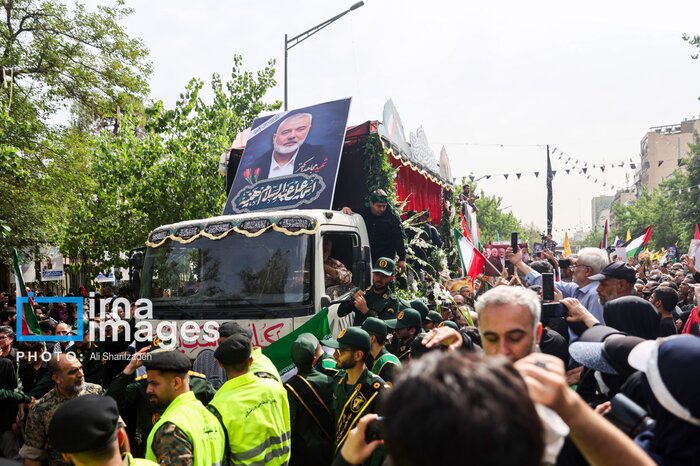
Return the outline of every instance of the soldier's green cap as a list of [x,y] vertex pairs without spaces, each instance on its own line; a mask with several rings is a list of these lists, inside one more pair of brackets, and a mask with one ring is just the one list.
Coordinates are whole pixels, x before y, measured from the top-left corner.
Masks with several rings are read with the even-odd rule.
[[373,273],[379,273],[388,276],[394,275],[395,262],[391,259],[386,257],[380,257],[376,261],[372,270]]
[[412,308],[411,304],[412,303],[402,298],[398,298],[399,305],[398,308],[399,311],[408,308]]
[[358,327],[349,327],[341,331],[336,339],[325,340],[321,340],[321,344],[328,347],[338,349],[355,349],[367,352],[370,348],[370,338],[367,332]]
[[300,366],[308,366],[312,364],[319,341],[312,333],[304,333],[299,335],[292,345],[291,352],[291,358],[295,365]]
[[414,309],[410,308],[406,308],[398,313],[396,319],[386,321],[387,326],[391,328],[399,329],[410,328],[416,328],[420,329],[422,326],[422,320],[419,312]]
[[427,305],[421,300],[420,299],[416,299],[411,301],[409,306],[408,307],[413,309],[419,312],[420,315],[423,320],[427,318],[428,317],[429,309]]
[[191,369],[191,361],[185,354],[177,350],[166,350],[162,351],[151,351],[148,358],[144,358],[143,365],[148,370],[157,370],[165,372],[186,373]]
[[381,319],[374,317],[368,317],[363,323],[361,327],[364,330],[368,333],[378,335],[385,337],[388,333],[388,328],[386,322]]
[[445,320],[443,321],[436,326],[441,327],[447,327],[451,328],[455,330],[459,330],[459,327],[454,321],[450,320]]
[[438,312],[434,311],[429,311],[427,316],[427,320],[428,320],[436,324],[437,324],[443,321],[442,317]]

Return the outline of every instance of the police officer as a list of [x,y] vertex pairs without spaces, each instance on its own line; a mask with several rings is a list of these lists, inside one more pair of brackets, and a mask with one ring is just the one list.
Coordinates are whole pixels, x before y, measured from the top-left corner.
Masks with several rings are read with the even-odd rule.
[[370,335],[370,351],[366,363],[372,372],[380,377],[389,384],[393,384],[401,367],[401,362],[396,356],[388,351],[385,346],[388,331],[387,322],[373,317],[368,317],[361,327]]
[[360,326],[367,317],[377,317],[384,320],[393,319],[399,307],[399,302],[396,296],[393,292],[390,287],[394,280],[394,274],[395,264],[392,259],[385,257],[380,257],[375,263],[372,270],[373,274],[373,285],[366,290],[358,290],[354,296],[354,301],[341,303],[338,309],[338,317],[344,317],[354,311],[354,326]]
[[194,466],[210,466],[222,464],[225,456],[225,435],[219,422],[190,391],[190,379],[188,375],[191,365],[189,358],[180,351],[170,351],[152,352],[144,362],[147,372],[148,382],[147,393],[152,403],[166,409],[153,427],[147,440],[146,458],[157,462],[161,465],[171,465],[190,464]]
[[387,322],[387,326],[395,328],[395,333],[389,348],[389,351],[399,358],[400,361],[405,362],[409,359],[411,349],[411,345],[417,334],[421,332],[422,325],[420,313],[410,307],[399,312],[396,319]]
[[[146,440],[151,430],[163,413],[165,407],[159,407],[149,402],[149,398],[146,392],[148,383],[147,374],[135,378],[135,371],[143,365],[143,359],[149,357],[150,346],[142,349],[132,357],[125,369],[115,378],[106,393],[116,400],[121,414],[127,425],[127,432],[129,436],[131,451],[136,457],[144,457],[146,449]],[[215,391],[204,375],[193,371],[189,371],[190,387],[196,398],[206,406],[214,396]]]
[[145,459],[135,459],[128,451],[120,456],[120,448],[126,445],[127,436],[123,427],[119,426],[119,413],[116,401],[108,397],[93,395],[86,395],[65,402],[56,411],[50,422],[48,430],[48,438],[51,445],[60,453],[66,462],[87,466],[107,466],[111,465],[134,466],[154,466],[158,464]]
[[227,380],[218,391],[209,406],[226,430],[228,437],[227,449],[232,463],[238,465],[276,466],[287,464],[290,458],[291,441],[289,404],[286,391],[281,383],[269,378],[261,378],[252,372],[253,354],[251,342],[247,335],[239,333],[230,337],[216,349],[215,357],[226,371]]
[[[370,350],[370,335],[359,327],[350,327],[341,331],[336,340],[321,340],[322,345],[335,349],[335,356],[338,368],[344,370],[334,379],[333,402],[333,410],[335,414],[335,448],[337,454],[344,443],[350,431],[365,414],[377,412],[379,395],[385,389],[385,382],[379,377],[369,371],[365,365],[365,359]],[[372,464],[381,464],[382,451],[372,459]]]
[[316,337],[308,332],[298,336],[291,349],[292,360],[297,368],[297,374],[285,383],[289,400],[292,440],[290,466],[327,466],[333,461],[334,446],[333,441],[334,431],[333,416],[331,411],[333,388],[333,378],[316,370],[312,366],[319,343]]

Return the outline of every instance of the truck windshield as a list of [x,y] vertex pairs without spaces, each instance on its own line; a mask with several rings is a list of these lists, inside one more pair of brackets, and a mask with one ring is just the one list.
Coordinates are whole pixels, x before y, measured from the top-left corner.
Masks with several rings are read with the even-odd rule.
[[230,234],[222,239],[213,240],[201,237],[188,244],[182,244],[169,240],[160,247],[148,249],[144,260],[140,296],[151,300],[155,308],[172,306],[178,308],[223,308],[307,304],[311,299],[311,235],[289,236],[274,230],[268,230],[259,236],[250,238],[240,234]]

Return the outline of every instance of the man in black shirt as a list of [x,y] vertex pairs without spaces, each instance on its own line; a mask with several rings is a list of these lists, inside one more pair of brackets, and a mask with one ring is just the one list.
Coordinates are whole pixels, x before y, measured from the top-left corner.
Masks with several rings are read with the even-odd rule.
[[[364,220],[369,238],[372,258],[386,257],[392,259],[398,256],[397,266],[402,273],[406,268],[405,258],[406,252],[404,241],[405,236],[400,219],[388,205],[388,196],[384,190],[378,189],[371,193],[368,207],[364,207],[357,212]],[[347,215],[352,215],[353,211],[348,207],[344,207],[340,210]]]

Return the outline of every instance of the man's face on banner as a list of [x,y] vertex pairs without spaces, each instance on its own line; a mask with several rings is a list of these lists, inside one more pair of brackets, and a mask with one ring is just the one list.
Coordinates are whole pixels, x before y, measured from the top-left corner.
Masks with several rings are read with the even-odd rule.
[[293,115],[282,122],[273,136],[273,141],[274,151],[281,154],[288,154],[296,152],[304,142],[307,136],[311,126],[311,118],[307,115]]

